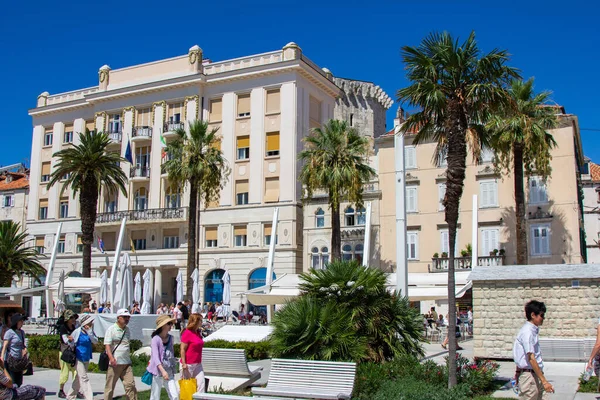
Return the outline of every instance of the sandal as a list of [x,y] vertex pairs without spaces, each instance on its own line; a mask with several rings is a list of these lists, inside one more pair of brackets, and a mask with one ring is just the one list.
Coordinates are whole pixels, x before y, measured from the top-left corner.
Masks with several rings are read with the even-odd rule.
[[441,344],[441,347],[446,350],[447,348],[447,346],[443,344]]

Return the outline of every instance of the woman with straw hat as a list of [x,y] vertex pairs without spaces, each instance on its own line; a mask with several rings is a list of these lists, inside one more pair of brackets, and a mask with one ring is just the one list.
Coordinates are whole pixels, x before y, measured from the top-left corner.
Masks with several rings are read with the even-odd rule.
[[86,400],[93,400],[93,393],[90,381],[88,375],[88,370],[89,362],[92,357],[92,344],[99,342],[93,330],[93,323],[95,319],[95,314],[82,314],[79,318],[80,327],[74,330],[72,334],[72,342],[75,347],[76,362],[75,367],[76,371],[76,375],[69,393],[67,399],[72,400],[76,398],[79,391],[80,390]]
[[156,320],[156,326],[155,330],[152,334],[151,347],[151,356],[147,371],[152,375],[152,379],[150,400],[159,400],[161,395],[161,388],[165,388],[170,400],[179,400],[179,393],[175,376],[175,370],[176,360],[174,354],[173,338],[169,333],[175,320],[168,315],[160,315]]

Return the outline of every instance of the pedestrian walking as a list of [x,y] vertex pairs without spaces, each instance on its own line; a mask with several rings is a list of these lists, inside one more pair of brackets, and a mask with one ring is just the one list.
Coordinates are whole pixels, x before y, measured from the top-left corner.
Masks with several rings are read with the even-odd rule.
[[176,329],[180,330],[182,329],[183,315],[182,309],[183,307],[183,303],[179,302],[175,308],[173,310],[173,317],[176,320],[175,325]]
[[109,359],[109,367],[106,376],[106,381],[104,393],[104,400],[112,400],[114,389],[118,379],[122,381],[125,390],[126,396],[129,400],[137,400],[137,392],[134,379],[130,354],[130,331],[127,326],[129,322],[131,315],[127,309],[120,309],[117,313],[117,319],[116,323],[107,329],[104,339],[105,349]]
[[175,380],[175,369],[176,361],[174,353],[173,338],[169,333],[175,321],[175,319],[167,315],[160,315],[156,320],[156,326],[155,330],[152,334],[151,347],[151,357],[147,370],[152,376],[150,400],[160,400],[162,388],[165,388],[170,400],[179,400],[179,392],[177,384]]
[[520,330],[514,343],[513,352],[514,361],[516,365],[515,381],[517,381],[520,392],[520,396],[526,400],[544,400],[548,398],[547,393],[554,393],[554,388],[547,380],[544,375],[543,370],[544,366],[539,343],[539,328],[543,323],[545,318],[546,308],[544,303],[534,300],[530,300],[525,307],[525,312],[527,320]]
[[190,316],[188,325],[181,335],[181,358],[182,378],[186,379],[195,378],[197,385],[197,392],[205,392],[205,375],[202,366],[202,352],[204,344],[201,331],[202,315],[195,313]]
[[74,330],[72,334],[72,342],[75,348],[76,362],[75,366],[76,374],[71,390],[66,398],[72,400],[76,398],[82,398],[86,400],[93,400],[93,393],[90,381],[88,375],[88,370],[89,362],[92,357],[92,344],[99,342],[93,330],[93,323],[96,317],[92,314],[83,314],[79,319],[80,327]]
[[98,308],[97,305],[96,301],[94,299],[91,305],[91,309],[93,313],[97,313]]
[[22,329],[23,324],[26,319],[24,315],[17,313],[12,315],[10,329],[7,330],[3,338],[3,344],[2,351],[0,355],[0,362],[5,365],[13,384],[20,387],[23,383],[23,372],[26,368],[28,363],[28,351],[25,345],[25,335]]
[[65,310],[57,322],[60,342],[59,351],[59,363],[60,369],[58,397],[65,399],[66,395],[63,388],[69,379],[69,374],[71,374],[74,383],[76,377],[76,370],[74,366],[62,360],[62,355],[64,351],[73,346],[73,339],[72,334],[75,329],[75,324],[79,316],[71,310]]
[[182,313],[182,318],[183,322],[181,328],[181,329],[185,329],[187,325],[190,315],[191,305],[189,300],[184,300],[183,305],[181,309]]

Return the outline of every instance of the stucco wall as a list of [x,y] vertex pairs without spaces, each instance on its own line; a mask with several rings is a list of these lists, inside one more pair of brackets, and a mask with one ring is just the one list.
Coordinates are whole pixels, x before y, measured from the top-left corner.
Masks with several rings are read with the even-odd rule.
[[598,321],[600,305],[600,288],[598,279],[579,279],[579,287],[572,287],[572,279],[556,279],[558,280],[500,281],[474,281],[473,292],[474,335],[474,357],[505,358],[512,359],[512,348],[516,334],[525,321],[524,306],[529,300],[534,299],[544,302],[547,308],[545,321],[540,330],[540,337],[555,338],[573,338],[594,337]]

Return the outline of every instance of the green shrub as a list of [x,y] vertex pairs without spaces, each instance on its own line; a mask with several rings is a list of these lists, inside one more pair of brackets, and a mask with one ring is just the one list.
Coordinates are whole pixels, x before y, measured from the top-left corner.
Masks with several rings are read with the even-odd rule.
[[57,349],[51,350],[46,349],[42,350],[34,350],[30,349],[29,353],[29,357],[34,367],[45,368],[60,369],[59,356],[59,352]]
[[457,365],[458,373],[457,375],[458,383],[463,384],[467,387],[473,395],[478,395],[488,393],[494,386],[494,379],[499,367],[497,363],[487,360],[477,358],[472,362],[458,353],[457,356]]
[[94,362],[89,362],[88,367],[88,372],[93,373],[104,373],[104,372],[99,370],[99,365]]
[[472,399],[469,389],[463,385],[458,385],[450,390],[444,385],[435,385],[418,379],[412,376],[406,376],[400,379],[388,381],[384,382],[380,389],[370,397],[374,400],[465,400]]
[[28,348],[30,352],[36,352],[48,350],[54,350],[58,355],[59,343],[59,335],[33,335],[28,337]]
[[[251,361],[271,358],[270,352],[271,350],[271,346],[270,342],[266,340],[258,342],[250,342],[246,341],[232,342],[224,340],[213,340],[215,341],[204,342],[204,348],[214,348],[237,349],[242,349],[246,350],[246,357]],[[180,351],[176,349],[175,351],[177,355]]]
[[596,376],[592,376],[586,383],[583,379],[583,373],[582,373],[579,379],[579,385],[578,392],[587,393],[598,393],[599,378]]
[[98,342],[94,344],[93,343],[92,350],[95,353],[102,353],[105,349],[104,343],[103,342],[103,338],[98,338]]

